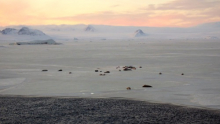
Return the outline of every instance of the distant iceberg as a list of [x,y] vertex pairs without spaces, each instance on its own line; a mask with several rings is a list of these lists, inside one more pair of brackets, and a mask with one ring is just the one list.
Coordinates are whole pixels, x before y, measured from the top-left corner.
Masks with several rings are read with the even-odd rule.
[[134,36],[134,37],[138,37],[147,36],[147,34],[146,34],[140,29],[139,29],[135,31]]
[[84,31],[89,32],[94,32],[95,30],[95,28],[93,26],[89,25],[84,29]]
[[47,40],[36,40],[28,42],[18,42],[8,44],[10,45],[41,45],[45,44],[54,45],[59,45],[62,43],[56,43],[53,39],[49,39]]

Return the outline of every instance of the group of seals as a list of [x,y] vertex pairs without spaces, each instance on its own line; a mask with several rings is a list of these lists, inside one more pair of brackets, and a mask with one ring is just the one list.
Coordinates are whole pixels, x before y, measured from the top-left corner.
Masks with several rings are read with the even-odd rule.
[[[105,71],[104,74],[99,74],[100,76],[104,76],[108,73],[110,73],[110,71]],[[95,72],[101,72],[103,71],[95,70]],[[99,69],[99,68],[98,67],[98,69]]]
[[[149,85],[144,85],[141,87],[145,88],[149,88],[153,86]],[[125,89],[130,90],[131,90],[131,87],[128,87]]]
[[[43,69],[42,72],[47,72],[48,70],[47,69]],[[60,72],[64,70],[60,69],[57,71]],[[72,74],[72,72],[69,72],[69,74]]]
[[[162,75],[162,72],[160,72],[159,75]],[[180,74],[183,75],[184,75],[184,73]]]

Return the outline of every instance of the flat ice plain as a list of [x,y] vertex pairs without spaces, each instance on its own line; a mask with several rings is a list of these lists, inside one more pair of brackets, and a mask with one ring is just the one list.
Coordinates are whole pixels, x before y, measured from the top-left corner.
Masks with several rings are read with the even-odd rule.
[[[63,45],[30,45],[14,46],[7,43],[0,43],[0,95],[17,95],[40,96],[54,96],[77,97],[120,97],[139,100],[167,103],[209,108],[220,109],[220,42],[213,40],[160,40],[140,39],[138,40],[107,40],[103,41],[99,40],[83,40],[63,42]],[[121,66],[131,65],[135,66],[138,70],[128,71],[118,71],[117,66]],[[100,72],[94,72],[98,67],[100,71],[111,71],[105,76],[99,76]],[[152,85],[152,88],[141,88],[145,84]],[[43,69],[47,69],[47,72],[42,72]],[[131,87],[131,90],[126,90],[127,87]],[[64,71],[58,72],[59,68]],[[162,71],[162,75],[158,74]],[[137,68],[141,65],[142,68]]]

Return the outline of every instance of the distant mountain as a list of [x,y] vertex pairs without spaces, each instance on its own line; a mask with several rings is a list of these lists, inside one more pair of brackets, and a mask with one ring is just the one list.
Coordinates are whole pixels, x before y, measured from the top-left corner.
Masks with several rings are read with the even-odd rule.
[[[3,30],[3,27],[1,27],[2,33],[1,31],[0,40],[3,41],[13,40],[16,41],[32,41],[29,39],[34,39],[38,40],[41,39],[43,40],[52,38],[59,41],[63,40],[64,41],[72,40],[75,38],[82,40],[83,39],[127,39],[135,37],[145,38],[152,39],[150,38],[161,39],[216,39],[220,39],[220,22],[215,22],[211,23],[207,23],[196,26],[183,28],[179,27],[151,27],[141,26],[143,27],[137,26],[121,26],[99,25],[45,25],[25,26],[21,25],[8,27]],[[6,35],[4,34],[17,34],[15,35]]]
[[198,25],[194,27],[207,28],[220,28],[220,22],[213,22],[209,23],[205,23],[200,25]]
[[42,31],[33,29],[29,29],[28,27],[24,27],[22,28],[18,31],[19,36],[20,35],[26,35],[39,36],[45,35]]
[[89,25],[85,28],[85,30],[83,31],[90,32],[94,32],[95,30],[95,28],[93,26]]
[[4,35],[17,34],[17,30],[13,28],[6,28],[0,32]]
[[147,36],[147,34],[146,34],[140,29],[139,29],[135,31],[134,36],[135,37],[140,37]]

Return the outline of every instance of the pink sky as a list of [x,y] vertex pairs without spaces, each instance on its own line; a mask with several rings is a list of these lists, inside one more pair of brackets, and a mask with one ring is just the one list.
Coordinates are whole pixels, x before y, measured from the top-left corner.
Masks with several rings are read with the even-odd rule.
[[155,1],[147,0],[137,0],[133,1],[129,0],[75,0],[0,0],[0,26],[15,25],[37,25],[58,24],[56,25],[65,24],[89,24],[106,25],[129,26],[136,26],[171,27],[187,27],[209,22],[215,22],[220,21],[220,0],[153,0]]

